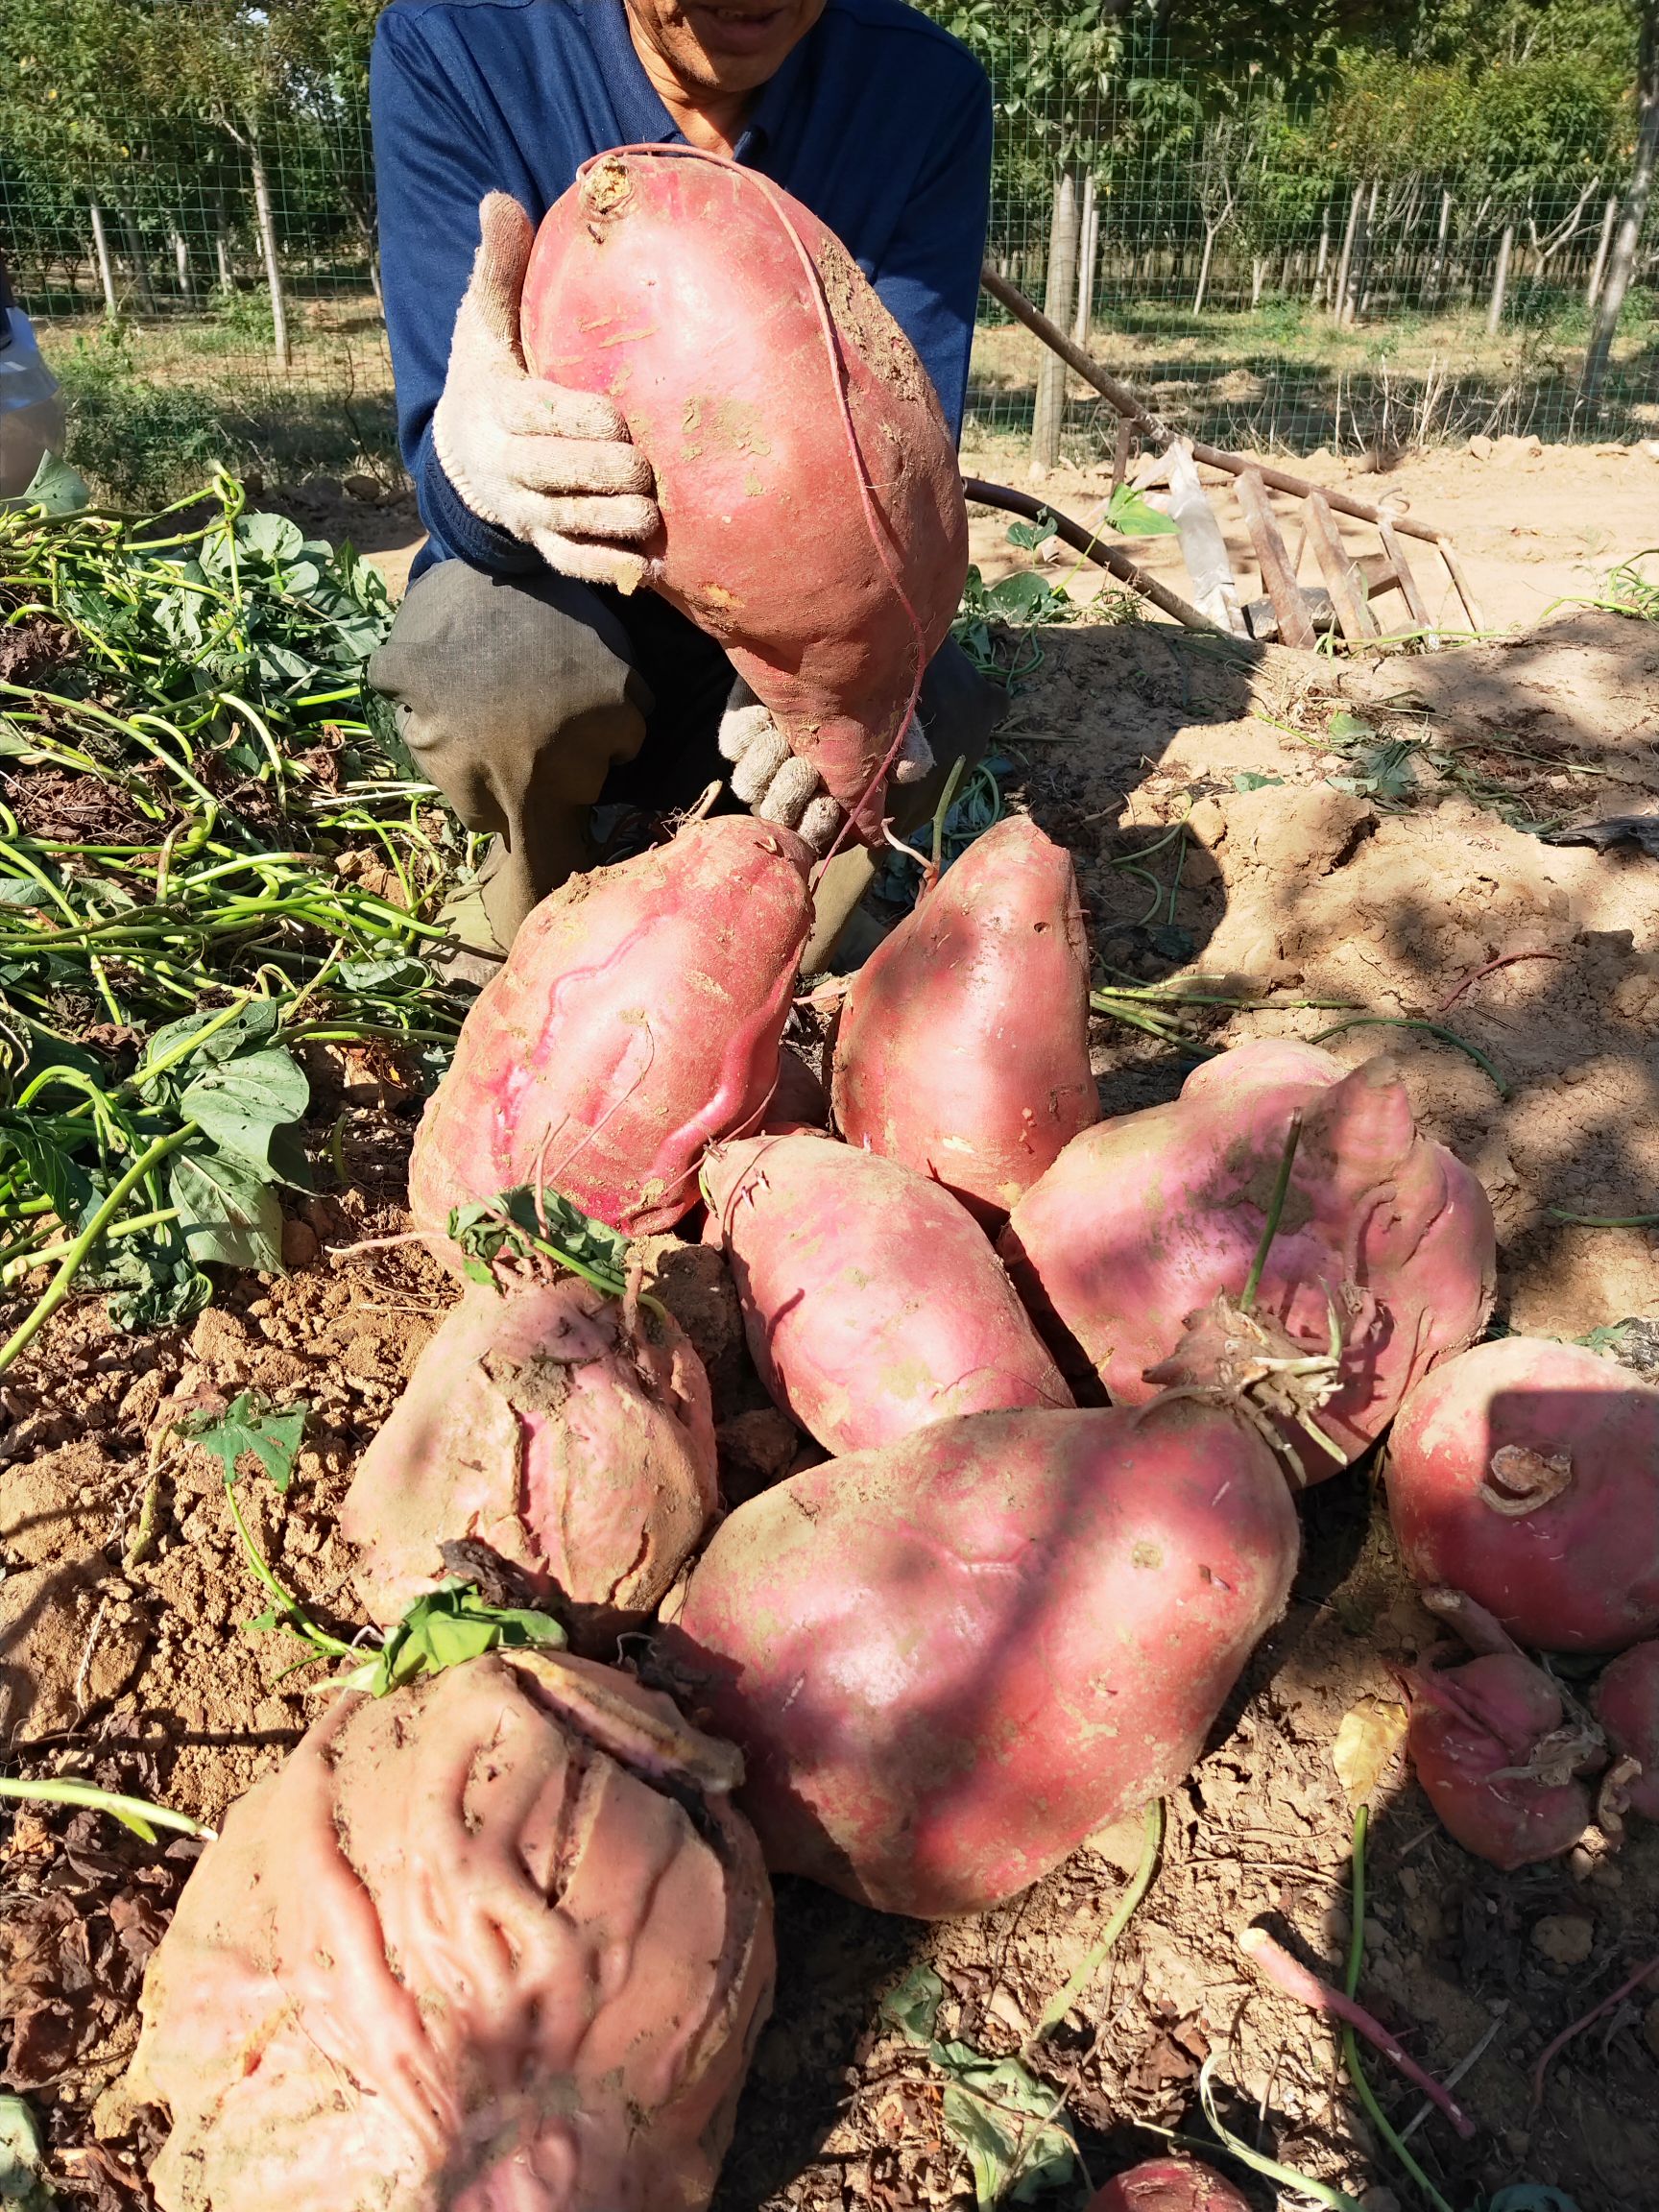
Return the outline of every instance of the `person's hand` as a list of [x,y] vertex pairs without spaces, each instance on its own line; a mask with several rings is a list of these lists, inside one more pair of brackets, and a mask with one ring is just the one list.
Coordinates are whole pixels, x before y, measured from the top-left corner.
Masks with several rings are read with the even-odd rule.
[[480,245],[454,328],[447,376],[434,418],[434,445],[439,464],[470,512],[534,547],[553,569],[565,575],[631,591],[643,580],[647,563],[632,546],[653,536],[660,522],[650,464],[629,441],[626,424],[608,397],[569,390],[528,374],[519,337],[521,295],[534,235],[529,216],[511,197],[494,192],[480,206]]
[[[846,816],[810,763],[793,754],[771,714],[740,678],[734,684],[718,732],[720,756],[733,765],[729,781],[734,796],[757,817],[795,830],[820,855],[828,852],[839,833]],[[935,763],[919,719],[913,716],[889,774],[902,785],[922,780]]]

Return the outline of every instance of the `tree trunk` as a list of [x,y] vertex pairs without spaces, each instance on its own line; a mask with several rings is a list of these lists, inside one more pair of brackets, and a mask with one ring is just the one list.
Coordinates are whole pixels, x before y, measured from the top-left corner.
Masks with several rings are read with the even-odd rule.
[[142,238],[137,225],[130,210],[122,209],[121,214],[122,226],[136,290],[142,309],[153,313],[156,304],[151,281]]
[[1450,188],[1442,188],[1435,248],[1431,266],[1430,281],[1427,290],[1427,302],[1437,306],[1442,301],[1447,271],[1449,238],[1454,198]]
[[1339,258],[1333,304],[1338,325],[1352,321],[1352,276],[1354,269],[1356,244],[1365,204],[1366,187],[1362,184],[1354,188]]
[[[1063,330],[1070,325],[1074,310],[1081,230],[1081,185],[1076,165],[1066,163],[1057,170],[1044,304],[1046,315]],[[1045,347],[1038,368],[1030,459],[1033,469],[1051,469],[1058,465],[1066,397],[1066,365]]]
[[1593,315],[1599,301],[1620,206],[1619,195],[1610,193],[1606,203],[1597,249],[1586,291],[1586,307]]
[[1206,227],[1204,243],[1191,312],[1195,316],[1201,314],[1205,306],[1212,269],[1214,246],[1219,227]]
[[1592,340],[1587,355],[1582,391],[1586,404],[1596,405],[1607,370],[1624,301],[1634,269],[1659,158],[1659,0],[1645,0],[1638,75],[1638,137],[1631,180],[1624,199],[1623,214],[1608,257]]
[[1496,336],[1501,328],[1506,301],[1515,236],[1515,225],[1509,222],[1503,229],[1486,319],[1487,336]]
[[249,158],[253,189],[257,228],[272,305],[275,350],[279,366],[285,371],[292,369],[293,356],[269,178],[257,140],[249,142]]
[[171,234],[178,290],[182,301],[193,307],[196,303],[197,296],[188,243],[182,231],[176,229]]
[[1092,172],[1084,180],[1080,233],[1079,271],[1073,337],[1076,344],[1086,348],[1091,332],[1099,236],[1099,209],[1095,180]]
[[1254,311],[1260,307],[1264,287],[1266,269],[1266,257],[1256,253],[1252,258],[1252,280],[1251,306]]
[[1368,309],[1372,274],[1375,264],[1374,244],[1382,186],[1380,177],[1372,181],[1355,244],[1353,269],[1350,280],[1351,323],[1364,320]]
[[114,273],[102,207],[94,201],[90,205],[90,218],[95,258],[108,319],[114,322],[119,316],[119,306]]
[[1320,239],[1312,290],[1315,304],[1321,302],[1325,296],[1330,258],[1332,207],[1327,202],[1322,213]]

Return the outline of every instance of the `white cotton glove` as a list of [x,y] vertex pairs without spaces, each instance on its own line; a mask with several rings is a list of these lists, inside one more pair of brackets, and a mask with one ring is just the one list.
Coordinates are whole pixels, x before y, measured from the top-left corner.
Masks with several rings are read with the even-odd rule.
[[647,563],[629,547],[654,534],[660,522],[650,464],[629,441],[625,421],[609,399],[532,377],[525,369],[520,341],[520,302],[534,234],[530,219],[514,199],[494,192],[480,206],[480,245],[454,327],[446,382],[434,416],[434,445],[441,467],[469,511],[534,547],[553,569],[567,576],[631,592],[643,580]]
[[[768,709],[757,700],[748,685],[739,678],[733,685],[718,733],[720,757],[733,764],[730,782],[733,795],[758,817],[793,830],[820,855],[828,851],[839,832],[845,814],[809,763],[794,755]],[[913,716],[890,774],[902,785],[921,781],[935,764],[919,719]]]

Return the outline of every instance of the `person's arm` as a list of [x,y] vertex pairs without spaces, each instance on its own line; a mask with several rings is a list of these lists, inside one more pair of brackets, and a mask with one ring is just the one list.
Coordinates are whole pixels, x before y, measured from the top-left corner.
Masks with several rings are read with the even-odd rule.
[[960,436],[989,212],[993,121],[990,86],[977,70],[972,95],[953,105],[950,119],[874,275],[876,290],[914,345],[929,373],[953,434]]

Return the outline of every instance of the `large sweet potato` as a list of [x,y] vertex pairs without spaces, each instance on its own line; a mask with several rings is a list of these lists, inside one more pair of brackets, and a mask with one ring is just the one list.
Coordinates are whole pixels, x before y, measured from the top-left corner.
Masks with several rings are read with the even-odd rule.
[[530,263],[521,309],[525,352],[533,373],[613,399],[655,474],[662,523],[647,580],[720,641],[798,755],[812,762],[826,785],[875,840],[883,811],[878,771],[899,735],[919,668],[947,637],[967,573],[967,519],[953,442],[926,370],[845,248],[805,207],[755,171],[670,144],[609,154],[590,165],[544,218]]
[[884,1450],[855,1454],[794,1477],[735,1510],[693,1571],[680,1616],[658,1641],[664,1672],[698,1717],[743,1746],[750,1775],[743,1799],[774,1869],[805,1873],[874,1908],[929,1917],[979,1911],[1013,1896],[1057,1863],[1093,1830],[1168,1789],[1189,1769],[1252,1647],[1284,1608],[1297,1558],[1299,1524],[1274,1455],[1247,1426],[1191,1401],[1169,1398],[1140,1411],[991,1412],[935,1424]]
[[[1142,1404],[1157,1386],[1145,1373],[1173,1354],[1187,1318],[1222,1295],[1238,1299],[1249,1275],[1294,1110],[1306,1117],[1288,1196],[1259,1289],[1257,1310],[1282,1323],[1307,1353],[1329,1349],[1333,1308],[1344,1336],[1338,1387],[1318,1414],[1318,1426],[1352,1459],[1384,1429],[1411,1383],[1479,1334],[1492,1306],[1496,1240],[1489,1205],[1477,1179],[1449,1151],[1417,1133],[1406,1090],[1387,1059],[1374,1059],[1345,1075],[1331,1055],[1301,1044],[1266,1043],[1235,1048],[1192,1073],[1176,1102],[1101,1123],[1077,1139],[1015,1209],[998,1249],[1069,1373],[1095,1373],[1117,1404]],[[1303,1456],[1310,1479],[1333,1472],[1334,1461],[1312,1450]]]
[[1478,1346],[1439,1368],[1408,1395],[1390,1436],[1387,1466],[1388,1507],[1408,1569],[1421,1583],[1452,1585],[1484,1605],[1521,1643],[1551,1650],[1614,1651],[1659,1632],[1659,1394],[1618,1364],[1580,1346],[1512,1336]]
[[1088,954],[1072,860],[1027,818],[1014,815],[979,837],[873,954],[852,982],[842,1013],[834,1059],[832,1097],[837,1122],[847,1139],[941,1182],[984,1218],[998,1220],[1100,1111],[1088,1050]]
[[809,922],[808,849],[789,832],[742,815],[693,823],[665,846],[568,882],[531,912],[504,966],[469,1012],[450,1068],[423,1113],[410,1162],[410,1199],[417,1225],[441,1238],[452,1210],[534,1183],[565,1191],[589,1214],[636,1236],[672,1227],[697,1200],[696,1173],[705,1145],[742,1127],[762,1109],[777,1080],[779,1043]]
[[736,1755],[686,1729],[670,1703],[613,1671],[578,1660],[519,1653],[480,1658],[377,1701],[347,1692],[317,1719],[284,1767],[240,1799],[194,1872],[145,1980],[142,2035],[128,2079],[134,2099],[169,2107],[173,2129],[149,2176],[163,2212],[693,2212],[709,2198],[772,1979],[771,1897],[754,1837],[729,1802]]
[[732,1263],[752,1355],[777,1403],[833,1454],[881,1446],[941,1418],[1000,1408],[1070,1406],[1071,1398],[983,1233],[950,1193],[891,1162],[807,1133],[738,1142],[712,1151],[703,1180]]
[[480,1541],[526,1575],[542,1598],[560,1594],[577,1642],[599,1648],[652,1611],[699,1540],[717,1504],[716,1456],[708,1382],[694,1350],[667,1313],[644,1307],[631,1330],[621,1304],[572,1278],[501,1295],[490,1287],[469,1288],[422,1353],[403,1395],[362,1458],[341,1513],[341,1530],[362,1549],[357,1587],[373,1619],[388,1623],[451,1570],[441,1550],[445,1543]]

